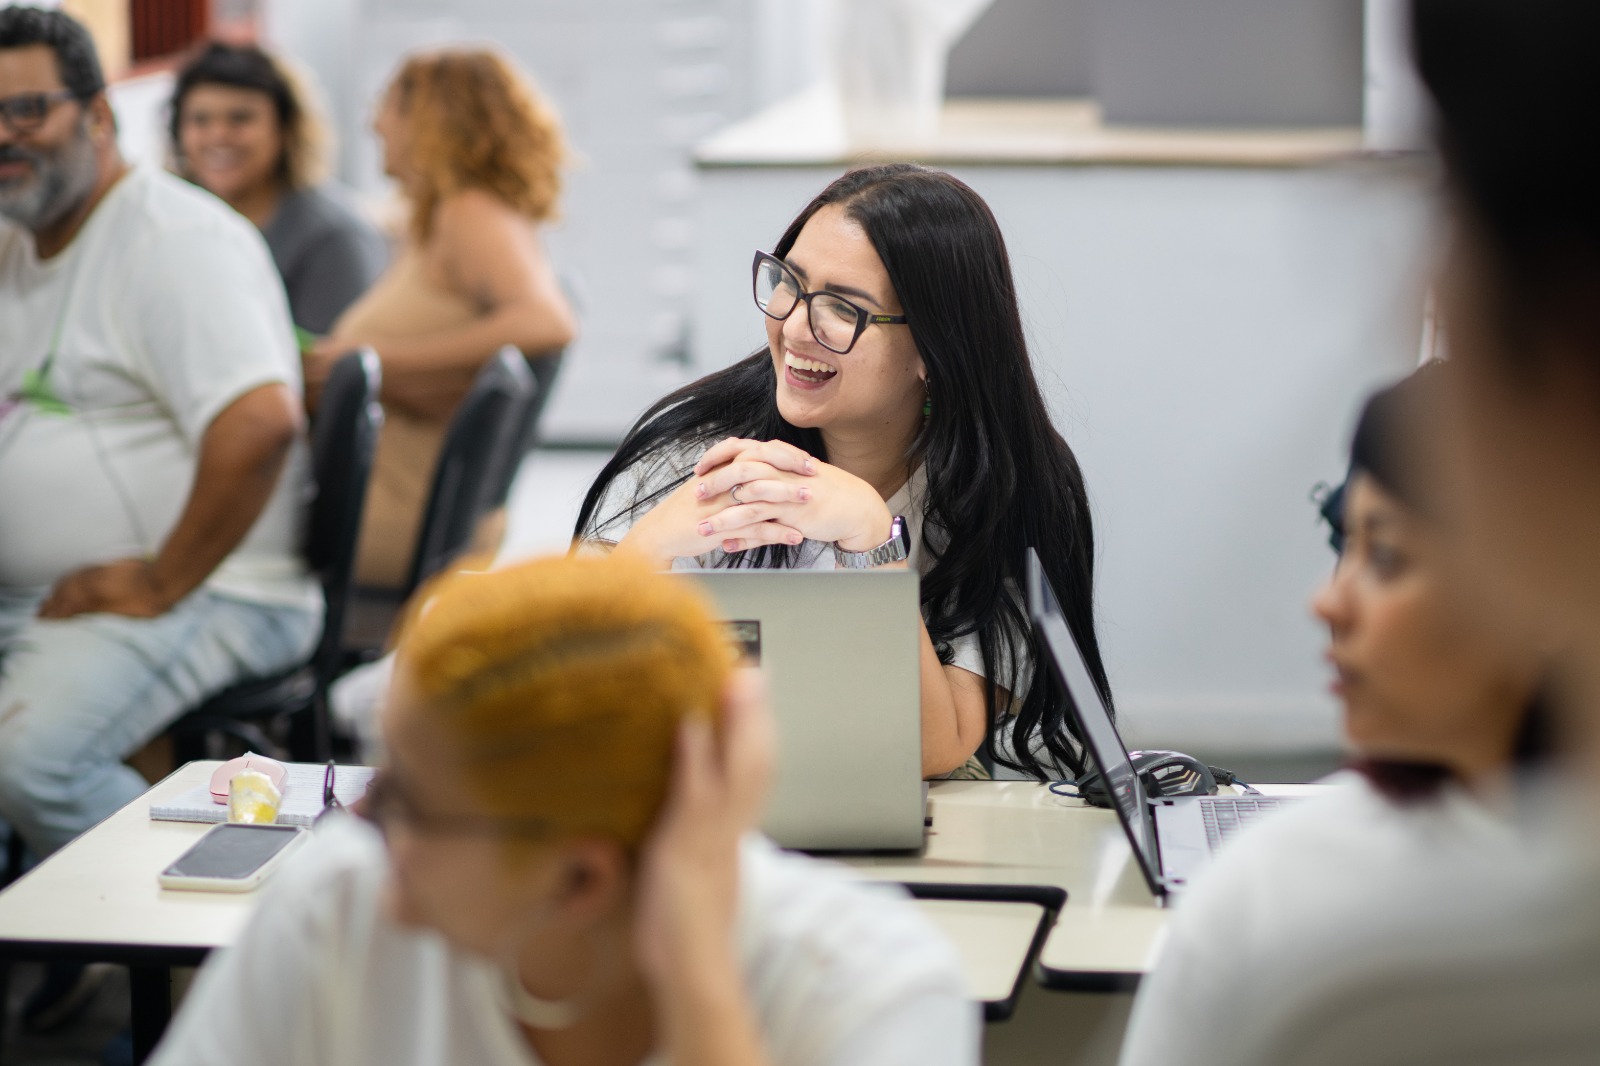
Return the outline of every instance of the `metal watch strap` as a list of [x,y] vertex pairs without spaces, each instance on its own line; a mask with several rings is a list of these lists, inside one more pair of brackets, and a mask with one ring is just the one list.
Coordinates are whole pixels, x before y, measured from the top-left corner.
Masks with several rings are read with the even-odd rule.
[[835,542],[833,549],[836,566],[842,569],[867,569],[907,560],[909,556],[909,533],[904,517],[897,515],[892,519],[889,539],[879,546],[863,551],[849,551],[842,549]]

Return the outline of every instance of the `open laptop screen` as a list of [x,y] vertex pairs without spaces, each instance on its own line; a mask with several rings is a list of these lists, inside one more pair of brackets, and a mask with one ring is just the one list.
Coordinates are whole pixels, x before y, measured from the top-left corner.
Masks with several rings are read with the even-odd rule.
[[1042,648],[1063,685],[1089,759],[1107,783],[1134,854],[1153,893],[1161,895],[1160,861],[1156,840],[1154,818],[1143,783],[1134,770],[1125,747],[1095,685],[1034,549],[1027,549],[1029,607]]

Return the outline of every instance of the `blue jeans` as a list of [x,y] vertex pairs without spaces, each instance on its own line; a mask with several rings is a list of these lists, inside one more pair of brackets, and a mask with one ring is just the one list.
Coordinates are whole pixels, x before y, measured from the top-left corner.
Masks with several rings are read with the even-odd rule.
[[41,859],[140,795],[148,785],[121,761],[207,697],[239,681],[280,671],[306,659],[319,634],[321,612],[246,602],[201,589],[187,597],[165,615],[147,620],[101,613],[47,621],[36,618],[37,599],[0,596],[0,820],[13,826]]

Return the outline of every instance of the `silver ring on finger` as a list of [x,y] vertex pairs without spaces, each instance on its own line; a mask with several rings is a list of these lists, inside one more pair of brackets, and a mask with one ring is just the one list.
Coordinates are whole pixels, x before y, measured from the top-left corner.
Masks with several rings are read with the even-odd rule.
[[730,490],[730,498],[736,503],[742,503],[739,495],[739,491],[743,486],[742,482],[739,484],[735,484]]

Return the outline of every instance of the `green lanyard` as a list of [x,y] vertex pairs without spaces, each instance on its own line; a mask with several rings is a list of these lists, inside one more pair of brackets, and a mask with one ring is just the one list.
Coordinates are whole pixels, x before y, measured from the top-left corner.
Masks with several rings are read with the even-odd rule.
[[38,368],[28,370],[24,374],[21,387],[15,395],[18,402],[31,404],[44,413],[59,415],[68,415],[71,409],[57,397],[48,380],[49,371],[53,360],[53,354]]
[[59,396],[49,382],[50,373],[57,355],[81,264],[81,249],[77,258],[71,265],[62,299],[53,328],[46,356],[38,367],[25,371],[20,388],[10,398],[10,404],[0,408],[0,417],[9,412],[9,407],[27,403],[44,413],[66,416],[72,410]]

